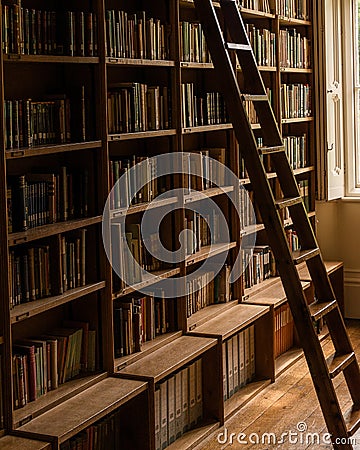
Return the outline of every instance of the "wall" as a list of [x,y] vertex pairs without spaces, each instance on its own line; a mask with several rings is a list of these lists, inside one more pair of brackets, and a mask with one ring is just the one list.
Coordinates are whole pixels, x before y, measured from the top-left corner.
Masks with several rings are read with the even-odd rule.
[[320,247],[326,260],[340,260],[344,262],[345,294],[345,316],[349,318],[360,318],[360,200],[344,200],[332,202],[318,202],[316,206],[317,222],[317,233]]

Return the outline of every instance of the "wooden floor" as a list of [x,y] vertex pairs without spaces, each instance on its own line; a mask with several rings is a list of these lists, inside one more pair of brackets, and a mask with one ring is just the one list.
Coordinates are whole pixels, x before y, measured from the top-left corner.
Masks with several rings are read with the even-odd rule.
[[[196,450],[208,450],[271,449],[297,450],[304,449],[331,449],[326,432],[325,423],[321,412],[304,357],[290,368],[272,384],[251,401],[236,415],[227,422],[225,426],[212,435],[200,446]],[[360,321],[352,321],[347,323],[350,336],[359,361],[360,363]],[[334,380],[341,404],[345,408],[350,405],[350,400],[342,373]],[[330,354],[333,348],[331,342],[328,337],[323,344],[326,355]],[[360,430],[354,437],[353,449],[360,450]],[[233,444],[230,440],[230,433],[234,433]],[[281,438],[282,433],[286,433],[282,443]],[[269,437],[263,433],[275,433]],[[258,438],[260,443],[255,444]]]

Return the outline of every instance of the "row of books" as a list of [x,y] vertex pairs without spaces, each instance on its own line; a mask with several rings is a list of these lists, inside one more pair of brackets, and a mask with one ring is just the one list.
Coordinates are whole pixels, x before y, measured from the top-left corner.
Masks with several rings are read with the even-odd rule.
[[65,292],[70,289],[74,289],[86,285],[86,229],[81,229],[68,236],[59,236],[60,244],[60,249],[61,257],[59,267],[59,271],[62,278],[61,293]]
[[275,334],[274,353],[274,357],[276,358],[294,346],[294,324],[293,319],[289,305],[286,302],[285,304],[275,309]]
[[[143,281],[143,276],[142,269],[151,272],[165,268],[164,264],[152,255],[159,254],[159,247],[160,243],[158,234],[152,234],[146,238],[146,245],[144,245],[140,229],[141,224],[126,224],[126,229],[124,222],[119,223],[113,223],[111,227],[112,251],[112,266],[119,276],[120,280],[127,280],[128,284],[135,284]],[[124,288],[124,284],[120,282],[120,289]]]
[[[259,122],[258,116],[256,111],[254,102],[246,100],[244,103],[245,109],[247,113],[249,120],[251,124],[258,124]],[[273,99],[272,89],[268,88],[266,88],[266,92],[268,96],[270,103],[271,105],[273,101],[272,99]]]
[[256,373],[255,352],[255,330],[254,325],[252,325],[221,344],[222,348],[223,382],[223,395],[225,401],[230,398],[243,387],[254,379]]
[[266,245],[262,246],[258,245],[251,248],[245,248],[241,249],[242,257],[242,263],[244,280],[245,288],[250,288],[255,285],[260,283],[274,274],[275,270],[275,264],[273,256],[269,246]]
[[201,23],[196,23],[184,21],[180,23],[179,31],[180,41],[180,49],[181,53],[180,55],[181,61],[185,62],[206,63],[210,63],[211,59],[210,54],[208,50],[205,38],[202,27]]
[[213,244],[221,243],[221,229],[220,224],[221,224],[219,215],[212,209],[209,214],[202,214],[189,210],[185,210],[185,219],[184,226],[185,230],[190,230],[184,234],[185,244],[184,244],[186,255],[191,255],[199,251],[204,247]]
[[280,94],[281,106],[281,115],[283,119],[296,118],[301,118],[310,117],[312,113],[311,106],[311,102],[312,90],[309,84],[296,83],[298,84],[281,84]]
[[[86,251],[85,232],[87,230],[83,229],[71,236],[58,236],[59,242],[59,250],[47,244],[32,247],[15,249],[10,251],[9,256],[9,273],[10,307],[48,297],[54,293],[55,286],[53,284],[59,285],[56,294],[61,294],[70,289],[86,285],[85,255]],[[56,265],[56,271],[60,277],[60,283],[54,283],[54,278],[52,270],[52,265]]]
[[298,19],[303,20],[309,20],[309,13],[307,0],[276,0],[276,10],[278,14],[285,17]]
[[[227,179],[226,166],[225,168],[226,160],[226,148],[209,148],[207,149],[203,149],[184,154],[184,163],[188,173],[187,180],[187,186],[189,190],[202,191],[212,187],[225,186]],[[214,162],[214,158],[218,163]]]
[[17,100],[5,100],[4,109],[5,121],[6,125],[5,132],[6,149],[12,149],[58,143],[63,143],[70,142],[71,138],[70,111],[70,99],[64,95],[59,95],[50,100],[42,101],[32,101],[31,99]]
[[294,169],[302,168],[306,167],[307,163],[307,136],[304,132],[304,134],[300,136],[287,136],[283,137],[285,148],[286,153],[289,160],[290,166]]
[[14,231],[25,231],[32,228],[61,221],[66,221],[75,218],[86,217],[88,214],[88,172],[86,169],[78,171],[76,174],[69,172],[67,166],[62,166],[58,173],[30,173],[23,175],[8,178],[7,199],[8,221],[8,230],[10,233]]
[[120,411],[116,411],[97,422],[75,436],[60,445],[60,450],[115,450],[122,447],[122,437],[121,430],[123,429],[123,425]]
[[215,277],[213,272],[205,272],[198,275],[193,279],[186,282],[186,286],[187,292],[186,301],[187,317],[191,317],[191,315],[212,304],[221,303],[230,301],[232,296],[230,282],[230,266],[225,265]]
[[228,122],[227,114],[223,97],[219,92],[208,92],[201,95],[195,95],[194,83],[184,83],[181,85],[182,97],[182,127],[191,127],[209,125],[220,124]]
[[95,371],[96,331],[90,329],[87,322],[69,320],[64,322],[62,328],[56,328],[47,333],[37,337],[18,340],[13,344],[13,394],[15,408],[20,408],[44,395],[48,392],[56,389],[62,384],[80,374]]
[[170,94],[167,86],[150,86],[144,83],[131,82],[127,83],[118,83],[112,86],[108,94],[108,130],[110,134],[121,133],[150,131],[153,130],[167,129],[171,126],[170,111]]
[[31,301],[50,296],[52,291],[51,282],[50,261],[52,258],[49,245],[41,245],[43,246],[31,247],[25,249],[10,251],[9,258],[9,273],[10,281],[9,285],[10,293],[10,308]]
[[290,250],[293,251],[295,251],[300,250],[300,246],[298,236],[296,231],[290,228],[288,228],[284,231],[286,232],[286,236]]
[[119,302],[114,309],[114,343],[115,357],[117,358],[135,353],[141,351],[143,343],[155,339],[156,336],[175,330],[176,326],[175,321],[176,313],[176,301],[172,299],[165,299],[162,289],[156,289],[153,295],[139,298],[132,298],[126,301]]
[[156,450],[162,450],[179,438],[184,433],[193,428],[202,421],[203,413],[203,389],[202,385],[203,375],[203,371],[202,360],[200,359],[182,369],[166,380],[156,385],[155,392],[155,446]]
[[2,24],[3,36],[2,46],[4,54],[39,55],[56,55],[79,56],[96,56],[98,51],[97,18],[96,13],[79,11],[78,12],[70,11],[59,12],[30,9],[22,7],[20,0],[17,4],[3,6]]
[[303,199],[307,212],[310,212],[310,198],[309,191],[310,193],[309,186],[309,180],[307,179],[303,180],[300,180],[298,183],[300,194]]
[[262,11],[267,13],[271,13],[269,0],[237,0],[237,2],[241,7],[254,10]]
[[261,29],[257,28],[252,24],[247,23],[246,28],[256,61],[259,66],[270,66],[272,67],[276,66],[276,39],[275,35],[276,34],[265,28]]
[[254,210],[253,201],[253,191],[249,191],[241,186],[239,190],[239,198],[240,226],[242,230],[246,227],[256,224],[256,218]]
[[296,68],[307,69],[311,67],[311,63],[310,40],[295,29],[281,29],[279,37],[280,43],[279,47],[280,53],[280,67],[289,68]]
[[141,11],[137,13],[133,14],[120,10],[106,10],[106,53],[107,57],[120,58],[163,60],[168,59],[169,43],[169,30],[166,24],[161,23],[160,19],[148,17],[145,11]]

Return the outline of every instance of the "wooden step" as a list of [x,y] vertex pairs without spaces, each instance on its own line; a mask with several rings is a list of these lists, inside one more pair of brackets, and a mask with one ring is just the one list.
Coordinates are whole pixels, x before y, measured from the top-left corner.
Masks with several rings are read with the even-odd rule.
[[331,311],[337,307],[337,304],[336,300],[333,300],[329,302],[319,302],[309,305],[309,308],[311,316],[314,320],[318,320],[322,317],[326,315]]
[[226,46],[228,50],[243,51],[251,51],[252,49],[253,48],[249,45],[245,44],[233,43],[229,43],[229,41],[226,45]]
[[264,101],[268,101],[269,99],[267,95],[268,94],[242,94],[242,97],[243,101],[250,101],[257,102]]
[[336,377],[338,375],[349,365],[356,360],[355,354],[356,353],[353,352],[342,355],[338,355],[335,353],[328,358],[327,357],[327,362],[330,376],[332,379]]
[[299,204],[302,202],[302,198],[299,196],[300,197],[286,198],[276,200],[276,206],[279,210],[284,208],[293,206],[294,205]]
[[315,248],[313,249],[298,250],[294,252],[293,253],[293,258],[294,264],[298,265],[299,264],[320,254],[320,250],[319,248]]
[[343,415],[346,425],[349,437],[350,436],[351,436],[359,429],[360,425],[360,405],[358,406],[353,405],[351,408],[346,411]]
[[264,146],[262,147],[258,147],[258,150],[260,154],[269,154],[283,152],[285,151],[285,147],[283,146]]

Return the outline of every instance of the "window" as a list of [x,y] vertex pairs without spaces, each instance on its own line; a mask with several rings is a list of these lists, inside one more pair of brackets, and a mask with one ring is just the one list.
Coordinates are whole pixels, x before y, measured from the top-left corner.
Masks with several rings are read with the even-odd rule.
[[346,170],[346,186],[345,195],[351,197],[360,196],[360,0],[349,0],[343,2],[342,21],[342,32],[344,63],[343,69],[344,79],[344,96],[345,142]]

